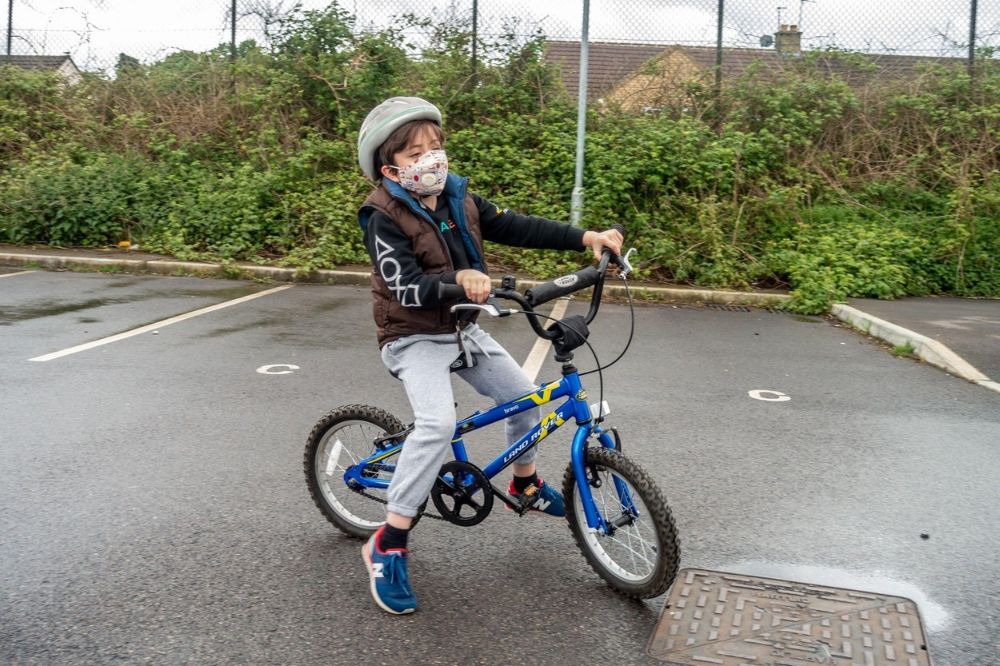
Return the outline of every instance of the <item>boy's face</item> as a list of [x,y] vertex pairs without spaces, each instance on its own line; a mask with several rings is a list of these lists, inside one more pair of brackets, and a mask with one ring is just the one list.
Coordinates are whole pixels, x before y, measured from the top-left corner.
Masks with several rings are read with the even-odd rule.
[[[425,126],[417,132],[406,146],[399,152],[393,154],[393,166],[403,168],[411,165],[418,161],[420,157],[432,150],[438,150],[444,147],[439,136],[431,127]],[[380,168],[382,175],[394,181],[399,182],[397,170],[384,165]]]

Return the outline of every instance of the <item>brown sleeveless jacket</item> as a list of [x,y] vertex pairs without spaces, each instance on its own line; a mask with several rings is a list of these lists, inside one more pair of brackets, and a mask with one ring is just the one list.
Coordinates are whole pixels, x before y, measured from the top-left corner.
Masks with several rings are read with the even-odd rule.
[[[399,337],[416,334],[441,334],[455,331],[456,317],[449,310],[451,302],[435,308],[425,309],[403,306],[392,293],[374,265],[371,276],[374,318],[380,348]],[[371,209],[382,212],[395,222],[410,239],[415,257],[425,273],[443,273],[455,270],[448,249],[436,223],[421,217],[389,192],[382,184],[371,193],[360,210]],[[477,206],[462,187],[464,220],[455,220],[460,225],[464,222],[479,256],[483,257],[483,244]]]

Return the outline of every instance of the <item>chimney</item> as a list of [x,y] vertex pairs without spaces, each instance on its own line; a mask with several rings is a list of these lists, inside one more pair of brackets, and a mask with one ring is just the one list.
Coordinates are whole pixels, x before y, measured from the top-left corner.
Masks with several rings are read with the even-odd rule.
[[801,33],[796,25],[781,24],[779,31],[775,35],[775,47],[780,56],[785,57],[799,57],[801,54]]

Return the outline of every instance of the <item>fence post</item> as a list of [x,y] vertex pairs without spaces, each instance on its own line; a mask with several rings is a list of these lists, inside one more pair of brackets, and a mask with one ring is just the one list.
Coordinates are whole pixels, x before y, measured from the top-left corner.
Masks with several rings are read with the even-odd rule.
[[971,0],[970,15],[969,49],[968,56],[968,63],[970,74],[974,71],[975,57],[975,51],[977,24],[977,16],[978,4],[977,0]]
[[717,25],[717,34],[715,68],[715,82],[714,99],[716,114],[716,126],[721,128],[722,118],[721,98],[722,84],[722,64],[723,54],[722,50],[723,34],[724,0],[718,0]]
[[9,0],[8,5],[8,20],[6,42],[6,52],[8,56],[12,55],[11,49],[12,49],[13,4],[14,0]]
[[589,0],[583,0],[583,13],[579,73],[576,160],[574,186],[571,198],[571,224],[579,227],[583,209],[583,178],[585,143],[586,121],[589,42]]
[[236,57],[236,22],[237,0],[232,0],[231,5],[231,40],[230,59],[232,63],[235,63]]
[[478,23],[478,0],[473,0],[472,5],[472,40],[471,63],[471,80],[473,91],[477,85],[477,71],[478,67],[477,62]]

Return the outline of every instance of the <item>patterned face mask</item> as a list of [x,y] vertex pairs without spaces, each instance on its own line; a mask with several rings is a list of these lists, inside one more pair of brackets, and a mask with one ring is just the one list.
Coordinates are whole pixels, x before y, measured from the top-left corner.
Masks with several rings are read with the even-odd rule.
[[438,195],[443,191],[448,173],[448,162],[446,154],[443,149],[429,151],[423,155],[414,163],[405,167],[390,167],[397,169],[400,185],[405,189],[421,196]]

